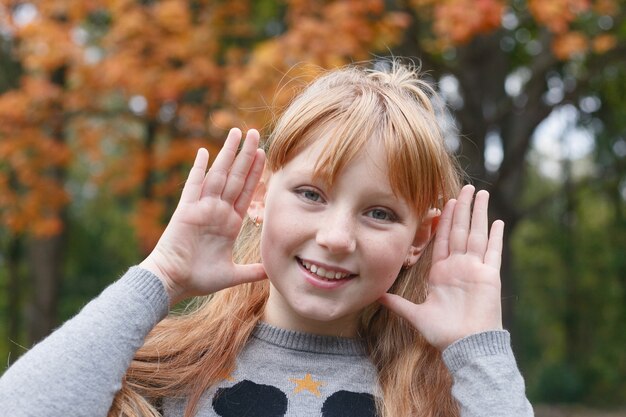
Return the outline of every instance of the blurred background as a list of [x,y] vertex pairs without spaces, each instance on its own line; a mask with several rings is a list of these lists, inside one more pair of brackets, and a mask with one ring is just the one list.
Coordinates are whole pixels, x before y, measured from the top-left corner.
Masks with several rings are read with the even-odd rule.
[[492,217],[507,222],[506,247],[502,276],[505,325],[513,334],[514,348],[538,415],[626,416],[626,125],[626,24],[622,0],[339,0],[86,0],[0,1],[0,357],[3,369],[72,314],[151,250],[176,204],[188,167],[199,145],[217,151],[230,127],[259,128],[266,135],[275,116],[298,89],[322,69],[391,56],[405,57],[419,64],[445,100],[450,113],[440,115],[450,149],[457,154],[470,182],[492,193]]

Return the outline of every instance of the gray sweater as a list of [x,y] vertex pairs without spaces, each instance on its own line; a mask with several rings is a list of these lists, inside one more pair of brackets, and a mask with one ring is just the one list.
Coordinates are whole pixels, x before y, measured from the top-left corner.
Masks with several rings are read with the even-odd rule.
[[[110,286],[98,297],[85,306],[83,310],[14,363],[0,379],[0,417],[53,417],[106,416],[128,366],[147,334],[168,312],[168,297],[160,281],[148,271],[133,266],[119,281]],[[362,417],[375,415],[374,398],[377,394],[376,373],[358,340],[314,335],[284,330],[260,322],[238,359],[236,367],[228,377],[205,393],[199,406],[198,417],[268,416]],[[510,348],[509,334],[504,330],[477,334],[456,342],[444,351],[443,357],[454,378],[453,395],[460,405],[462,416],[533,416],[533,411],[525,396],[523,381]],[[183,417],[185,405],[184,399],[166,399],[163,404],[164,417]]]

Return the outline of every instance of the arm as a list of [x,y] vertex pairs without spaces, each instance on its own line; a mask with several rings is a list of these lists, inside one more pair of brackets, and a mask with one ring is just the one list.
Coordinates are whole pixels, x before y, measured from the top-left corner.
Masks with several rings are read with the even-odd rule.
[[474,187],[465,185],[458,198],[448,201],[441,215],[433,248],[433,260],[429,278],[429,293],[425,301],[419,305],[392,294],[384,294],[380,302],[407,320],[434,346],[443,351],[444,360],[454,378],[453,395],[458,401],[464,417],[503,415],[516,417],[532,415],[532,409],[525,398],[523,382],[510,349],[509,334],[502,330],[502,319],[500,295],[500,270],[503,230],[503,223],[496,220],[489,231],[487,216],[489,194],[485,191],[479,191],[474,199]]
[[168,306],[193,295],[206,295],[228,287],[265,278],[265,273],[261,264],[237,265],[232,260],[232,247],[264,167],[264,154],[258,147],[259,135],[254,129],[249,132],[240,152],[236,152],[241,139],[241,131],[232,128],[210,171],[206,171],[209,159],[206,149],[199,150],[183,190],[178,206],[154,250],[137,268],[133,268],[119,281],[108,288],[79,314],[17,361],[0,380],[0,411],[11,410],[10,416],[106,416],[124,375],[135,353],[143,343],[145,336],[167,312]]
[[510,345],[510,334],[505,331],[491,331],[479,333],[469,336],[454,343],[444,350],[443,357],[445,363],[453,377],[452,395],[459,405],[461,416],[466,417],[497,416],[530,417],[534,415],[532,407],[526,398],[524,381],[518,369]]
[[98,297],[85,306],[79,314],[70,320],[41,343],[35,346],[6,371],[0,380],[0,410],[13,417],[40,416],[58,417],[73,416],[106,416],[116,393],[121,387],[122,378],[132,359],[136,350],[141,346],[146,335],[168,312],[168,297],[160,280],[150,272],[134,266],[120,280],[110,286]]

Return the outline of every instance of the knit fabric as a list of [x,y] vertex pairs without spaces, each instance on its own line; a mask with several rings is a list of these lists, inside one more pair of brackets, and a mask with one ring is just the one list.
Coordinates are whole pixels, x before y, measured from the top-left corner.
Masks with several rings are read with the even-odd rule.
[[[134,267],[91,302],[77,315],[24,355],[6,371],[0,380],[0,416],[19,417],[106,416],[132,358],[148,333],[167,313],[168,303],[167,295],[159,279],[147,271]],[[376,372],[364,353],[360,340],[313,335],[284,330],[260,322],[238,359],[236,368],[223,380],[203,395],[197,417],[264,416],[366,417],[375,415],[374,399],[377,394]],[[454,378],[453,395],[458,400],[463,417],[486,416],[533,416],[532,408],[524,395],[524,384],[510,349],[509,334],[504,331],[474,335],[456,342],[444,351],[444,359]],[[165,399],[163,405],[164,417],[183,417],[186,402],[182,399]]]
[[[375,416],[375,390],[376,372],[364,351],[360,340],[314,335],[280,329],[261,322],[255,330],[249,342],[238,358],[236,367],[227,378],[206,393],[201,402],[199,417],[212,416],[230,417],[325,416],[362,417]],[[165,416],[182,416],[184,411],[184,401],[165,401]]]

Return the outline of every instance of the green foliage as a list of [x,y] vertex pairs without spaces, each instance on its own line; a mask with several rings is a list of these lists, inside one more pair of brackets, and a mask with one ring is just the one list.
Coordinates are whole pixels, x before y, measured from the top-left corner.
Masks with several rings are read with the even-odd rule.
[[[623,324],[626,319],[626,288],[624,278],[623,248],[626,243],[626,227],[616,219],[616,214],[624,203],[622,199],[616,201],[603,190],[585,183],[563,188],[540,209],[520,223],[512,240],[515,257],[515,276],[519,300],[516,306],[518,347],[517,355],[525,372],[529,394],[535,402],[584,402],[606,406],[621,404],[626,387],[626,334],[623,330]],[[541,195],[557,185],[536,177],[530,179],[526,197],[532,200],[531,194]]]
[[576,369],[561,363],[548,365],[541,369],[538,381],[536,385],[531,387],[530,395],[541,400],[549,399],[550,402],[563,403],[574,403],[578,401],[584,393],[584,385],[581,376]]
[[138,246],[134,236],[134,230],[130,227],[127,215],[114,201],[109,200],[104,196],[100,196],[92,201],[88,201],[78,207],[72,206],[72,220],[68,233],[68,257],[66,263],[65,272],[60,293],[60,307],[59,318],[62,322],[73,315],[87,302],[98,294],[105,287],[123,274],[130,265],[136,264],[139,260]]

